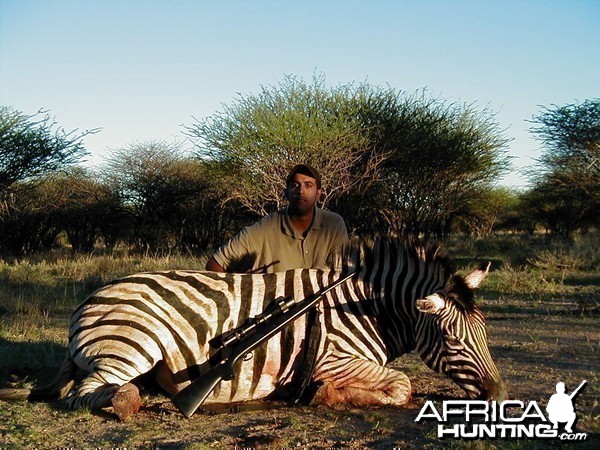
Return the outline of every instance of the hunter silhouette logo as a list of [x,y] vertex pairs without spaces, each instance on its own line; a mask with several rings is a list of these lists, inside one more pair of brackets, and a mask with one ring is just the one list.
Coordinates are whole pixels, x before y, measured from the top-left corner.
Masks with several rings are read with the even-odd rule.
[[[575,397],[579,394],[588,381],[584,380],[571,394],[567,394],[565,385],[562,381],[556,384],[556,393],[549,398],[546,408],[547,416],[536,401],[506,400],[502,402],[479,400],[444,400],[439,410],[431,399],[425,403],[414,422],[434,419],[438,423],[437,436],[441,438],[480,439],[488,438],[493,439],[531,438],[546,439],[559,439],[565,441],[581,441],[587,439],[587,434],[574,432],[573,427],[577,418],[574,406]],[[559,429],[559,424],[565,424],[563,433]]]
[[573,400],[582,388],[587,382],[585,379],[569,396],[565,392],[565,384],[561,382],[557,383],[556,388],[556,394],[553,394],[549,400],[546,410],[550,420],[553,424],[553,429],[558,429],[558,423],[561,422],[566,423],[565,430],[568,433],[573,433],[572,428],[576,418],[575,410],[573,404]]

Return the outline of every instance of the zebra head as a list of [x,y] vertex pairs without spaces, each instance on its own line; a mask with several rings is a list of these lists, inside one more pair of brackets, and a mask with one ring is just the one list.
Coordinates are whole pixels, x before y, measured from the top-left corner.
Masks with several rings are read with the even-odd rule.
[[415,301],[415,307],[421,313],[417,321],[416,348],[425,364],[432,369],[448,376],[464,390],[469,398],[503,401],[507,396],[506,389],[488,348],[486,327],[483,315],[473,300],[473,292],[488,273],[489,263],[487,267],[479,269],[464,277],[453,275],[442,290]]

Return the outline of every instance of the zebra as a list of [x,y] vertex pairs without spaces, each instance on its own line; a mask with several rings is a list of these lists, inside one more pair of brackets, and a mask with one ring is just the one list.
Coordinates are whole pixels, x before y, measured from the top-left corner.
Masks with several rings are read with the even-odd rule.
[[[122,421],[140,409],[140,398],[136,383],[141,376],[149,373],[168,394],[174,395],[199,376],[209,356],[209,340],[261,313],[272,298],[291,295],[297,301],[319,290],[352,269],[356,275],[327,294],[319,305],[318,326],[321,330],[312,380],[317,388],[311,403],[329,405],[344,402],[359,405],[403,405],[409,401],[412,393],[410,380],[404,373],[386,365],[403,354],[416,350],[427,366],[450,377],[469,397],[501,400],[506,397],[506,389],[488,348],[484,317],[474,301],[474,291],[487,274],[488,268],[478,269],[463,277],[457,274],[450,261],[437,246],[420,246],[393,239],[376,239],[351,243],[331,261],[330,269],[297,269],[271,274],[241,274],[175,270],[136,274],[111,282],[88,297],[73,313],[70,321],[68,354],[56,380],[47,387],[31,391],[29,400],[62,399],[71,410],[84,407],[94,410],[111,407]],[[221,382],[206,400],[205,404],[241,402],[266,398],[286,389],[302,368],[301,347],[306,334],[307,318],[301,317],[258,348],[235,368],[235,378],[230,382]]]

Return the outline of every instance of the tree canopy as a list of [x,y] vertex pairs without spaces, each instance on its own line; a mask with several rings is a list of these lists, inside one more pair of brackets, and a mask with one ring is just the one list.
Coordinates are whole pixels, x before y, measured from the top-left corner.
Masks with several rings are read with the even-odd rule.
[[308,163],[318,168],[326,188],[323,201],[325,205],[343,193],[377,177],[377,169],[382,159],[380,154],[376,153],[362,128],[359,112],[359,106],[353,99],[362,86],[356,89],[351,85],[327,89],[322,78],[315,77],[311,85],[292,77],[288,77],[275,87],[263,87],[258,95],[239,96],[232,105],[224,107],[223,111],[189,126],[188,134],[197,140],[198,155],[220,163],[224,198],[237,201],[253,212],[261,216],[284,205],[283,192],[288,171],[298,162]]
[[97,130],[80,133],[75,130],[68,132],[57,126],[45,110],[29,116],[8,106],[1,106],[0,111],[0,192],[4,191],[16,182],[33,178],[71,165],[81,160],[86,154],[82,141],[83,137]]
[[350,227],[358,231],[384,232],[396,231],[402,234],[442,234],[448,231],[450,222],[476,190],[493,182],[506,167],[505,146],[507,142],[489,110],[477,111],[473,105],[456,105],[428,97],[425,92],[409,95],[390,88],[382,88],[365,83],[326,87],[323,77],[315,76],[310,84],[291,76],[276,86],[263,87],[258,95],[239,96],[231,105],[225,105],[223,111],[187,127],[188,134],[195,139],[199,157],[219,162],[222,191],[225,200],[236,200],[259,216],[284,206],[283,191],[287,172],[297,162],[307,162],[321,170],[326,193],[322,203],[343,213]]
[[379,231],[394,232],[404,235],[434,235],[439,237],[449,232],[452,221],[476,199],[481,198],[481,192],[489,188],[509,166],[509,159],[506,155],[506,145],[508,141],[499,127],[492,112],[487,110],[478,111],[474,105],[462,105],[428,97],[425,91],[411,95],[402,94],[389,89],[369,99],[364,110],[370,113],[367,122],[371,141],[375,148],[386,155],[383,170],[382,182],[375,185],[378,210],[369,211],[367,215],[387,224]]
[[120,215],[131,231],[125,234],[133,247],[153,252],[169,252],[177,248],[200,251],[211,245],[217,245],[224,239],[223,234],[233,213],[221,208],[214,189],[212,164],[191,157],[184,152],[179,144],[162,141],[146,141],[133,144],[112,152],[103,171],[104,184],[120,198]]
[[574,230],[583,226],[597,224],[600,219],[600,99],[591,99],[580,103],[561,106],[542,107],[540,114],[534,116],[532,121],[534,125],[530,131],[539,139],[543,146],[543,153],[538,165],[529,172],[534,181],[533,193],[544,198],[544,208],[538,211],[549,228],[568,238]]

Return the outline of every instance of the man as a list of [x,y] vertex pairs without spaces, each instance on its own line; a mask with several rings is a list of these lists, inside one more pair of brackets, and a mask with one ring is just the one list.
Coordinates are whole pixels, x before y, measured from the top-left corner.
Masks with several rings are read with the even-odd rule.
[[321,178],[317,170],[307,164],[298,164],[291,169],[286,181],[285,196],[289,203],[287,207],[265,217],[253,225],[245,228],[215,253],[206,264],[206,270],[222,272],[245,272],[270,273],[298,268],[325,268],[327,259],[331,252],[343,245],[348,239],[345,223],[339,215],[320,209],[316,205],[322,194]]

